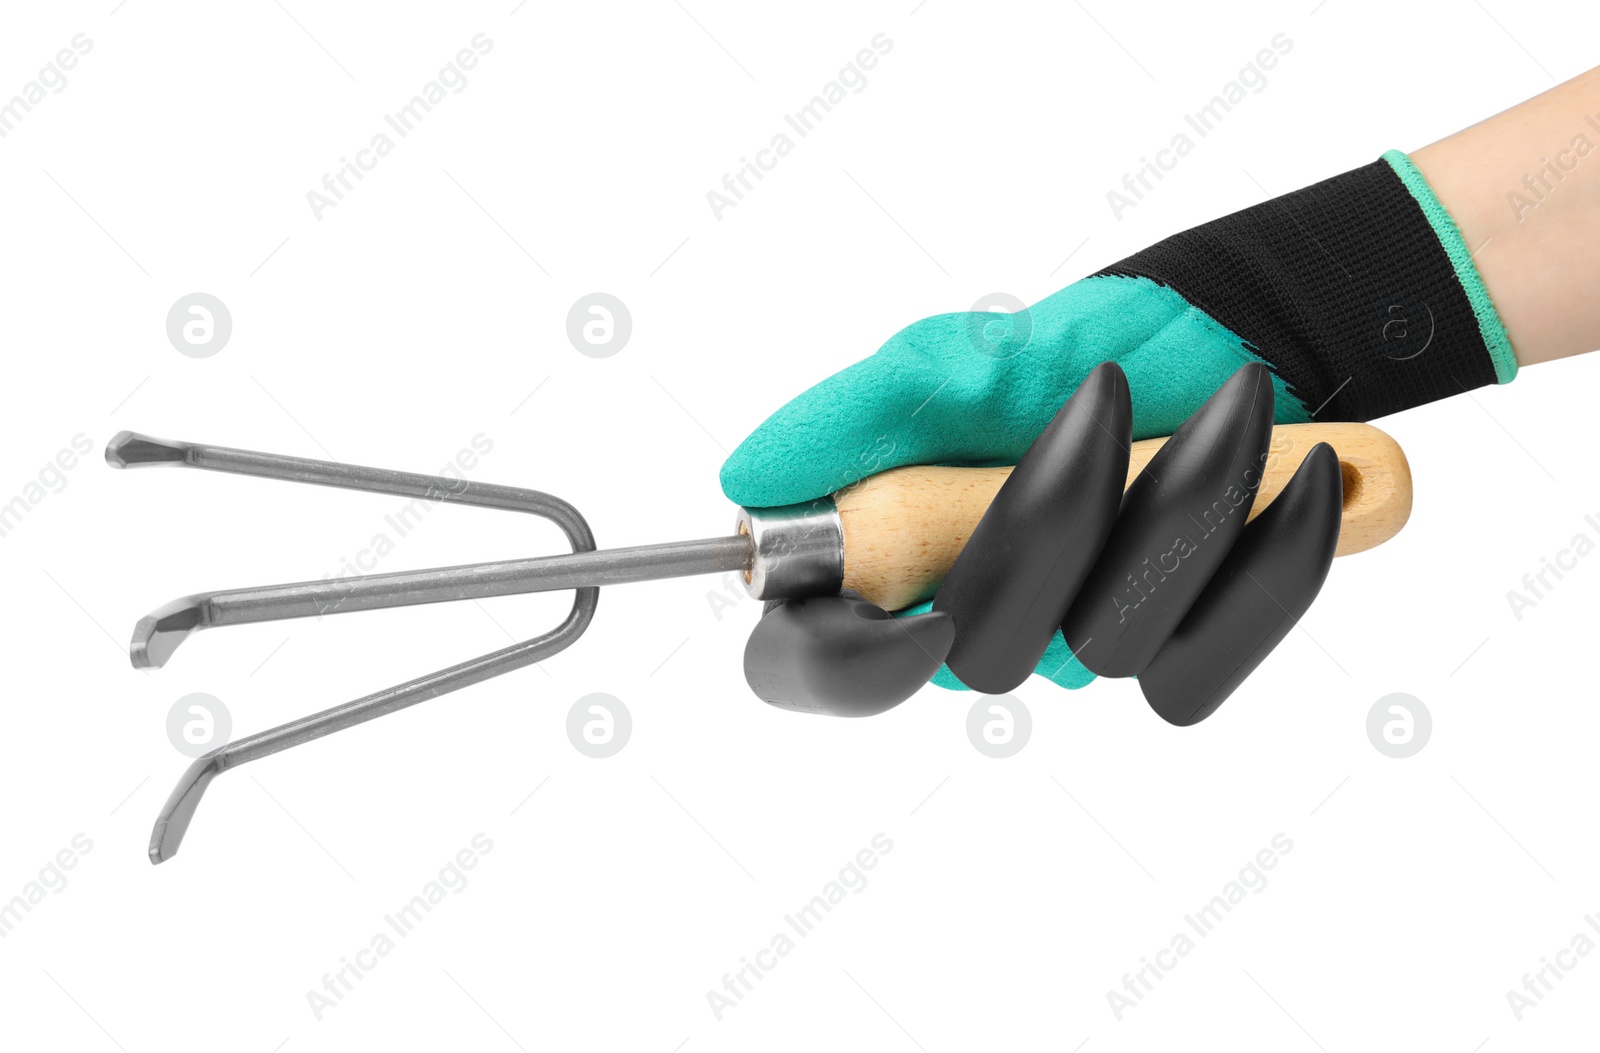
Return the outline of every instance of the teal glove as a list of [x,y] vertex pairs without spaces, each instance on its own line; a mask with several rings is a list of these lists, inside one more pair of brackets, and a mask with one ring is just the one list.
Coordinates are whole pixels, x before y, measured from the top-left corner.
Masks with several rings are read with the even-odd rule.
[[[1106,276],[1085,279],[1014,315],[972,312],[933,316],[901,330],[874,355],[821,382],[777,411],[739,446],[721,470],[723,491],[738,504],[756,507],[796,503],[830,493],[871,474],[907,464],[1014,465],[1092,368],[1106,359],[1118,362],[1128,375],[1137,439],[1170,434],[1245,362],[1261,360],[1239,338],[1174,292],[1148,280]],[[1079,688],[1095,678],[1075,660],[1058,630],[1037,671],[1063,687]],[[1309,420],[1305,408],[1275,380],[1278,421],[1288,423]],[[964,686],[943,667],[932,682],[952,689]],[[931,605],[924,602],[905,613],[921,613]]]
[[[1085,279],[1016,314],[969,312],[930,316],[898,332],[875,354],[826,379],[779,409],[738,447],[720,471],[724,493],[742,505],[760,507],[795,503],[833,492],[868,475],[907,464],[1014,465],[1092,368],[1104,361],[1116,361],[1126,372],[1133,401],[1136,439],[1170,434],[1244,363],[1262,360],[1237,336],[1174,291],[1147,279],[1103,275]],[[1307,422],[1307,409],[1275,378],[1280,423]]]
[[[876,472],[909,464],[1014,465],[1092,368],[1107,359],[1123,367],[1131,389],[1136,439],[1170,434],[1243,364],[1260,360],[1273,371],[1277,423],[1367,419],[1515,375],[1510,345],[1454,224],[1406,157],[1392,152],[1376,163],[1175,236],[1014,314],[971,312],[933,316],[899,331],[877,353],[823,381],[779,409],[735,450],[720,472],[723,489],[731,500],[751,508],[797,503],[828,494]],[[1060,685],[1075,689],[1093,680],[1057,635],[1036,671]],[[960,687],[946,668],[933,682]]]

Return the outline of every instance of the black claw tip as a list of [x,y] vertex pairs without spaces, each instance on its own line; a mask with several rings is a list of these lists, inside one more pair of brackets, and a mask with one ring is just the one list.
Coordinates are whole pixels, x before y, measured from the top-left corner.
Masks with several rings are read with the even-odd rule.
[[854,717],[876,715],[899,704],[927,683],[943,662],[956,633],[950,616],[936,611],[897,619],[868,601],[849,595],[783,601],[764,614],[747,642],[744,662],[747,681],[756,695],[774,706],[808,712]]

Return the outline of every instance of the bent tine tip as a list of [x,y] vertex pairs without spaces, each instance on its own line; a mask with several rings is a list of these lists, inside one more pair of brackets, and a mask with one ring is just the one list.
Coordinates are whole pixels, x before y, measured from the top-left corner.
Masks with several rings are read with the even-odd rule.
[[224,767],[223,751],[219,750],[199,758],[187,769],[164,806],[153,828],[148,854],[152,864],[159,864],[173,857],[177,852],[196,809],[210,782]]
[[190,634],[205,626],[203,596],[188,596],[173,601],[140,619],[134,630],[129,649],[131,664],[140,669],[159,668],[165,665],[175,651]]
[[104,458],[111,467],[122,469],[150,464],[179,463],[186,461],[188,445],[181,443],[145,435],[127,430],[116,433],[107,445]]
[[169,859],[176,853],[178,843],[182,838],[175,838],[173,843],[169,845],[165,842],[167,823],[158,821],[153,831],[148,851],[148,856],[152,865],[157,865]]

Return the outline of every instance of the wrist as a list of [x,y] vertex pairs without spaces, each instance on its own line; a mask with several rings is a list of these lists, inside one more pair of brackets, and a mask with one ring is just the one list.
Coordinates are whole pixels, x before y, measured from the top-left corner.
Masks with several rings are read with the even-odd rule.
[[1472,251],[1474,263],[1503,320],[1518,362],[1527,365],[1590,351],[1600,345],[1600,303],[1592,293],[1593,274],[1600,268],[1600,70],[1593,70],[1521,105],[1413,153],[1409,159],[1449,212]]

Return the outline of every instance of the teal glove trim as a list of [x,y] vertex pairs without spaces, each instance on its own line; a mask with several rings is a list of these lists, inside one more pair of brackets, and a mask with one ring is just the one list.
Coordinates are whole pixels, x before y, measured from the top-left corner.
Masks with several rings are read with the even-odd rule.
[[1518,364],[1507,333],[1473,260],[1472,254],[1454,221],[1408,156],[1397,150],[1388,150],[1381,157],[1393,168],[1423,212],[1453,265],[1456,276],[1476,316],[1483,341],[1489,351],[1498,382],[1504,385],[1514,379],[1518,370]]
[[[1097,678],[1094,674],[1081,665],[1066,643],[1062,634],[1058,628],[1035,669],[1037,675],[1044,676],[1059,686],[1071,690],[1082,689]],[[970,689],[957,678],[946,665],[942,665],[929,682],[944,689],[965,691]],[[925,613],[931,609],[932,601],[928,600],[897,613],[896,617]]]
[[[928,317],[900,331],[872,356],[828,378],[783,406],[741,443],[721,469],[725,495],[741,506],[760,507],[796,503],[825,495],[879,471],[910,464],[987,466],[1015,464],[1093,367],[1106,360],[1118,362],[1127,373],[1132,393],[1136,439],[1169,435],[1244,363],[1262,360],[1248,343],[1169,287],[1141,277],[1102,275],[1081,280],[1017,314],[969,312]],[[1302,423],[1310,420],[1308,410],[1274,374],[1278,423]]]

